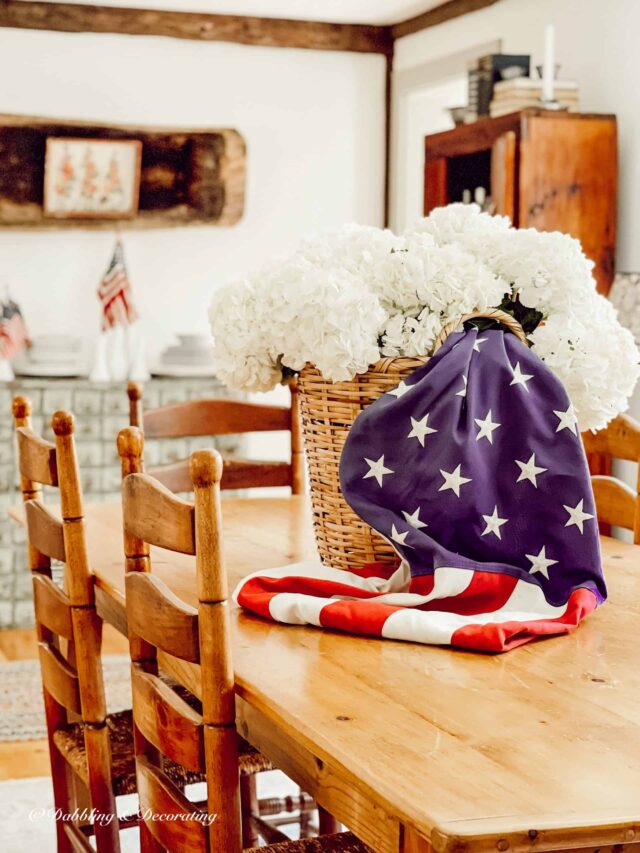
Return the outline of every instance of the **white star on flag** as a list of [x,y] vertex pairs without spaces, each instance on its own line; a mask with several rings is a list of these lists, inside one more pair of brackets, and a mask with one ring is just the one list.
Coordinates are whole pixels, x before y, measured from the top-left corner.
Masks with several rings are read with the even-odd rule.
[[545,578],[549,579],[548,570],[551,565],[557,564],[558,561],[546,558],[545,546],[543,546],[538,555],[525,554],[526,558],[532,563],[530,570],[531,575],[539,571]]
[[408,385],[402,380],[397,387],[393,389],[388,392],[389,394],[399,398],[409,391],[412,386]]
[[414,547],[405,542],[405,540],[408,535],[409,531],[406,531],[402,533],[399,532],[394,524],[392,527],[391,540],[405,547],[411,548]]
[[560,411],[554,410],[554,414],[558,417],[559,421],[558,425],[556,429],[556,433],[568,428],[574,435],[577,435],[576,424],[576,418],[574,409],[571,403],[566,411]]
[[513,376],[510,386],[521,384],[528,393],[529,390],[526,383],[533,378],[533,374],[523,374],[521,371],[520,364],[521,363],[517,362],[515,368],[512,368]]
[[516,482],[520,482],[524,480],[529,480],[537,489],[537,483],[536,479],[537,475],[549,470],[543,467],[536,466],[535,457],[535,453],[532,453],[527,463],[518,460],[514,460],[521,470]]
[[418,506],[414,513],[410,514],[406,511],[402,511],[402,515],[403,515],[407,523],[416,529],[419,529],[427,526],[427,524],[419,519],[420,507]]
[[412,430],[407,437],[409,438],[414,437],[418,439],[422,447],[424,447],[424,442],[425,436],[437,432],[437,430],[428,426],[427,423],[429,416],[428,412],[423,418],[419,420],[411,417]]
[[459,464],[453,472],[447,472],[441,469],[439,473],[443,476],[444,481],[438,491],[444,491],[449,489],[453,490],[458,498],[460,495],[460,486],[466,483],[471,482],[471,478],[468,478],[461,476],[461,465]]
[[595,517],[594,516],[583,511],[583,505],[584,501],[582,498],[574,508],[563,504],[563,508],[569,513],[569,520],[566,522],[565,527],[576,525],[579,529],[582,535],[584,532],[584,522]]
[[499,427],[501,423],[493,422],[492,419],[492,413],[490,408],[484,420],[479,418],[474,418],[475,422],[480,428],[480,429],[475,439],[478,441],[485,436],[492,444],[492,432]]
[[487,338],[476,338],[476,339],[473,345],[473,350],[477,352],[480,352],[480,345],[486,342]]
[[365,460],[371,468],[363,477],[363,479],[371,478],[371,477],[375,478],[379,486],[383,486],[383,477],[388,474],[394,473],[394,470],[384,467],[384,455],[381,455],[379,459],[375,461],[365,458]]
[[461,378],[463,382],[463,386],[458,392],[457,391],[455,396],[466,397],[467,391],[467,385],[468,381],[467,376],[463,374]]
[[496,505],[492,514],[482,516],[486,524],[486,528],[481,535],[484,536],[492,532],[498,539],[501,539],[500,527],[508,522],[508,519],[503,519],[498,516],[497,505]]

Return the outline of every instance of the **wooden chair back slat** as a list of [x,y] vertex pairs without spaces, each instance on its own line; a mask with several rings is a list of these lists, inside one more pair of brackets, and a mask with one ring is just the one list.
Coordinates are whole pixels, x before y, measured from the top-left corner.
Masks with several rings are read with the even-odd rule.
[[628,415],[620,414],[610,422],[606,428],[595,433],[587,432],[582,435],[584,445],[587,453],[600,453],[607,454],[615,458],[636,462],[640,461],[640,424]]
[[22,476],[41,484],[53,486],[58,486],[58,475],[56,459],[56,449],[54,444],[40,437],[28,427],[20,427],[16,430],[18,449],[19,471]]
[[76,672],[56,648],[45,642],[39,642],[39,654],[43,686],[60,705],[76,714],[81,715],[81,706],[79,680]]
[[147,438],[169,438],[173,437],[223,435],[267,431],[290,431],[291,419],[290,408],[222,399],[201,399],[161,407],[157,409],[143,412],[143,430]]
[[[143,412],[141,384],[132,382],[127,389],[129,399],[130,425],[143,429],[148,438],[171,438],[197,436],[211,436],[270,431],[285,431],[290,432],[291,462],[263,462],[230,458],[225,460],[225,468],[220,488],[227,489],[274,487],[290,487],[293,494],[303,493],[305,489],[305,476],[301,418],[298,400],[298,390],[295,382],[290,384],[291,406],[272,406],[227,399],[203,399],[174,404]],[[151,473],[172,491],[179,492],[189,491],[190,481],[186,475],[186,459],[184,468],[180,463],[154,469]]]
[[614,477],[603,475],[596,475],[591,478],[599,521],[612,526],[616,526],[631,530],[634,529],[637,501],[637,494],[626,484]]
[[181,698],[176,692],[157,676],[146,672],[134,664],[132,670],[133,705],[135,710],[137,727],[148,741],[170,759],[195,772],[204,772],[205,767],[202,717]]
[[[640,544],[640,423],[624,413],[611,420],[606,428],[595,433],[583,433],[582,437],[585,450],[589,457],[593,473],[592,480],[599,524],[601,532],[609,534],[612,526],[627,529],[633,532],[634,543]],[[637,466],[637,478],[635,491],[618,478],[609,475],[612,459],[618,459],[635,462]]]
[[[170,853],[185,851],[192,853],[208,853],[208,833],[204,823],[205,815],[178,790],[157,767],[153,766],[145,756],[137,756],[136,763],[137,785],[141,813],[176,816],[171,820],[153,820],[145,821],[145,826],[158,843]],[[203,817],[202,821],[194,819],[199,815]],[[219,846],[220,851],[227,849]]]
[[[291,485],[291,467],[288,462],[235,459],[230,459],[225,462],[220,488],[224,490],[263,487],[286,487]],[[148,469],[148,473],[174,493],[188,492],[192,490],[192,483],[189,471],[189,460],[185,459],[169,464]]]
[[37,621],[45,626],[56,635],[69,640],[73,640],[73,630],[69,600],[60,588],[46,575],[34,573],[33,578],[34,607]]
[[40,501],[33,499],[25,503],[25,508],[28,536],[30,543],[42,553],[48,557],[66,563],[66,552],[65,547],[63,525]]
[[197,664],[200,660],[198,617],[197,611],[175,596],[165,584],[151,574],[143,572],[129,572],[125,578],[128,612],[128,620],[130,633],[174,656]]
[[124,525],[127,532],[151,545],[186,554],[195,554],[195,515],[193,505],[176,497],[173,493],[146,474],[132,474],[123,481],[122,492]]

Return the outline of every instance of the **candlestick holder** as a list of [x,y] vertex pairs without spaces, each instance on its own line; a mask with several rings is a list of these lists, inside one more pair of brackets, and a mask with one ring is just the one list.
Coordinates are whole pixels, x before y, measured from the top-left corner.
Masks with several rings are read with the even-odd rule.
[[554,99],[550,100],[542,98],[540,98],[538,102],[541,108],[546,110],[563,111],[568,111],[568,106],[562,104]]

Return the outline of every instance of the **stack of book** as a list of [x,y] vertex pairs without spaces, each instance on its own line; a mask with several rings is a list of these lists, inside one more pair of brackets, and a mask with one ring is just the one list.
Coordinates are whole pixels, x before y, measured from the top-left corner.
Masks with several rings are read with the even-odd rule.
[[526,55],[502,54],[490,54],[478,58],[468,65],[468,107],[466,121],[474,121],[480,117],[488,116],[490,104],[493,95],[494,85],[503,78],[510,79],[515,76],[529,76],[530,70],[530,57]]
[[[501,81],[495,84],[490,109],[490,117],[498,117],[532,107],[540,107],[542,95],[542,81],[524,77]],[[573,81],[556,81],[554,88],[554,98],[563,107],[575,112],[579,111],[579,95],[577,83]]]

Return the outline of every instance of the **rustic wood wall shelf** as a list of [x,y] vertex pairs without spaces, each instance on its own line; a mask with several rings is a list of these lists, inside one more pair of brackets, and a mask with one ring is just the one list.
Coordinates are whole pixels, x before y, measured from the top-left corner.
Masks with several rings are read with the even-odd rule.
[[231,226],[241,218],[244,206],[246,155],[244,140],[237,131],[229,129],[184,129],[91,124],[83,122],[0,114],[0,228],[59,228],[113,229],[115,220],[51,219],[43,215],[43,194],[45,147],[47,137],[119,139],[139,139],[142,143],[142,154],[139,209],[135,218],[116,220],[122,228],[155,228],[201,224]]

